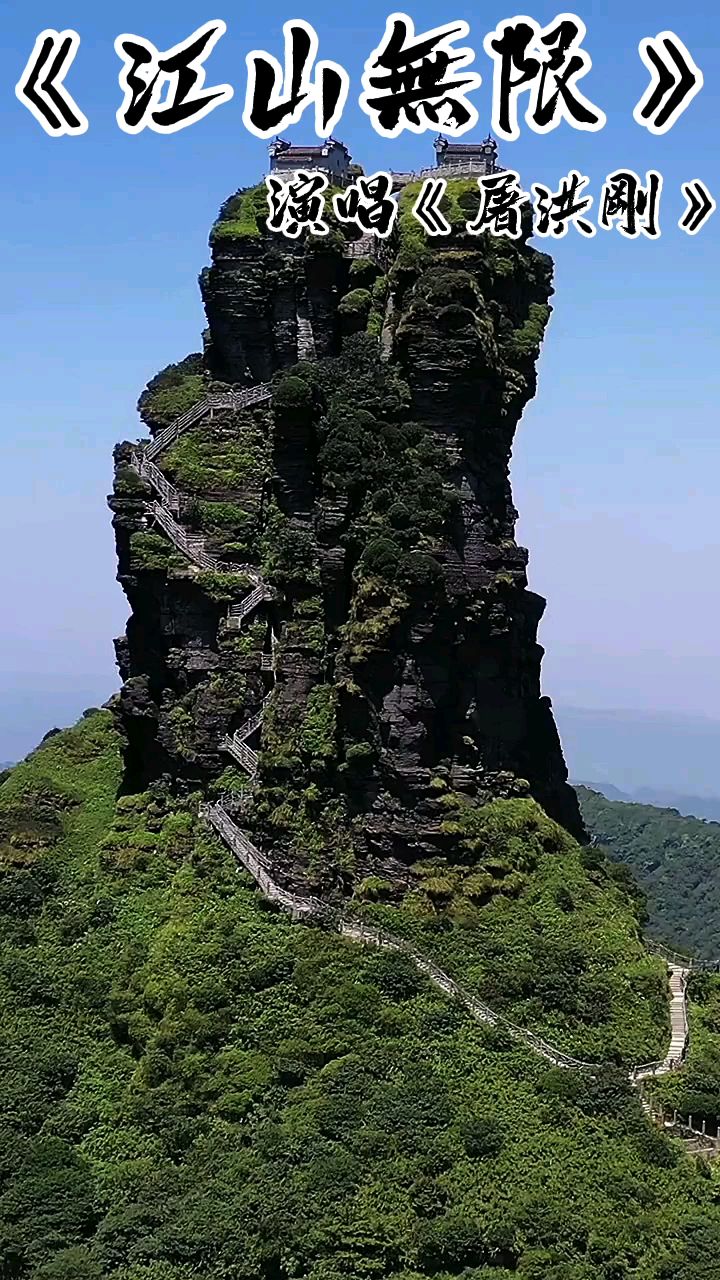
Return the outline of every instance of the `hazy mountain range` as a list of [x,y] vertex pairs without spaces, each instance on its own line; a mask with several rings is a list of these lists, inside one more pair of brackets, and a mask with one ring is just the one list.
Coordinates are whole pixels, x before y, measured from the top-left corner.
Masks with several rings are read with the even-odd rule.
[[555,712],[571,777],[601,792],[610,799],[674,808],[682,813],[712,820],[720,820],[720,722],[702,717],[674,713],[586,709],[556,705]]
[[623,791],[608,782],[600,783],[593,781],[573,779],[571,784],[576,787],[585,787],[600,793],[608,800],[617,802],[647,805],[659,808],[676,810],[682,815],[720,823],[720,798],[689,796],[661,789],[645,787],[639,788],[632,794]]

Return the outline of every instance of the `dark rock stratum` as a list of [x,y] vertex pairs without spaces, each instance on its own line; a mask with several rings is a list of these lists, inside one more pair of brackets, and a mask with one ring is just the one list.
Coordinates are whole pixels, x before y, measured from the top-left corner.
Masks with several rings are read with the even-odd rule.
[[[330,890],[371,875],[401,884],[418,858],[452,857],[461,829],[457,808],[529,793],[574,835],[585,836],[548,700],[541,695],[537,629],[545,601],[526,587],[527,552],[514,542],[515,512],[507,473],[515,428],[536,386],[535,366],[550,310],[552,263],[527,243],[464,233],[477,193],[470,182],[449,183],[448,210],[454,233],[442,241],[426,241],[408,211],[414,188],[402,196],[397,234],[380,259],[348,257],[342,232],[298,243],[265,233],[257,193],[240,193],[225,204],[212,235],[212,265],[200,276],[208,323],[203,353],[161,372],[140,399],[140,413],[153,434],[207,395],[271,381],[272,401],[249,408],[221,408],[181,434],[155,461],[181,494],[179,521],[201,536],[224,570],[212,573],[190,565],[147,516],[153,494],[131,469],[131,445],[117,446],[113,508],[121,581],[133,612],[116,652],[124,684],[115,709],[125,735],[125,786],[131,791],[160,780],[182,792],[240,790],[247,781],[222,752],[220,742],[267,701],[258,773],[244,821],[281,870]],[[236,630],[227,626],[228,605],[248,586],[238,566],[257,565],[274,595]]]

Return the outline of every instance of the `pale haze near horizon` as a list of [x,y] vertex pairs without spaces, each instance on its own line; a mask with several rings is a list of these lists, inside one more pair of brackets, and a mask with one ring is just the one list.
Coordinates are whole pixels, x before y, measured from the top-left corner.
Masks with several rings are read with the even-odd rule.
[[[84,37],[71,85],[92,123],[85,138],[51,141],[8,92],[1,103],[6,195],[0,219],[5,287],[0,316],[6,371],[2,389],[3,472],[0,478],[1,583],[5,614],[0,641],[0,760],[18,758],[50,728],[109,696],[118,684],[110,641],[122,630],[129,610],[117,584],[107,494],[114,442],[142,433],[133,406],[147,378],[199,346],[204,321],[195,278],[208,259],[207,233],[221,200],[236,187],[257,180],[265,166],[265,148],[243,131],[244,52],[257,45],[278,52],[282,22],[296,11],[280,7],[266,18],[209,11],[195,4],[108,4],[100,14],[83,0],[68,18]],[[717,432],[716,295],[720,214],[692,241],[674,226],[683,208],[678,183],[697,176],[720,190],[712,123],[717,117],[720,19],[704,5],[618,4],[576,6],[587,25],[594,67],[583,87],[609,114],[606,130],[593,136],[562,127],[543,139],[524,130],[520,142],[501,146],[501,161],[518,168],[525,183],[555,180],[574,166],[592,176],[595,195],[605,174],[620,165],[664,172],[663,236],[659,242],[625,242],[616,234],[541,245],[556,258],[556,304],[539,369],[539,390],[517,433],[512,471],[519,541],[530,548],[529,585],[549,600],[539,639],[546,648],[543,687],[558,704],[678,712],[720,719],[716,577],[720,483]],[[119,31],[138,31],[166,48],[211,16],[224,16],[230,29],[213,56],[211,83],[234,83],[235,100],[174,138],[126,137],[116,127],[117,65],[111,42]],[[646,85],[636,42],[665,28],[678,31],[705,72],[706,88],[668,136],[654,139],[632,121],[632,107]],[[314,23],[326,48],[349,68],[357,91],[362,59],[375,43],[388,11],[372,2],[351,30],[327,4],[307,4],[301,14]],[[352,92],[339,134],[365,166],[407,168],[432,163],[432,132],[383,144],[370,130]],[[61,21],[51,3],[9,9],[0,64],[6,86],[14,84],[38,31]],[[511,11],[493,3],[482,13],[458,4],[452,16],[467,17],[484,82],[478,98],[481,135],[489,102],[490,72],[481,37]],[[418,30],[431,28],[445,15],[426,2],[412,9]],[[536,4],[533,16],[549,22],[558,7]],[[311,122],[290,132],[297,139],[311,135]]]

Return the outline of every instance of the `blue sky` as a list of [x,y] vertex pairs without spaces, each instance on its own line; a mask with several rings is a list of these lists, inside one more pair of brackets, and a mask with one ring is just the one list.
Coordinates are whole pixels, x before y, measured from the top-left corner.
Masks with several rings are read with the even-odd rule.
[[[5,606],[0,647],[0,759],[14,757],[32,746],[44,729],[107,697],[117,685],[111,641],[123,628],[128,609],[116,582],[110,519],[106,506],[114,442],[139,434],[134,406],[145,381],[162,366],[199,348],[204,319],[195,280],[208,259],[207,232],[223,198],[265,171],[266,147],[242,127],[246,51],[257,46],[281,55],[283,20],[304,16],[319,30],[321,55],[339,61],[352,75],[349,102],[337,133],[366,168],[416,168],[432,162],[432,133],[379,140],[357,105],[363,61],[380,37],[390,6],[236,6],[200,3],[51,2],[0,5],[3,35],[0,68],[2,151],[0,346],[5,367],[1,383],[0,596]],[[607,113],[607,128],[593,135],[563,126],[542,138],[527,130],[501,148],[501,162],[520,171],[523,182],[556,182],[573,166],[591,176],[596,196],[606,174],[617,167],[658,168],[665,176],[661,240],[629,242],[614,232],[587,241],[572,233],[553,249],[557,265],[555,311],[542,360],[539,393],[518,432],[512,473],[521,539],[530,548],[530,584],[550,601],[542,628],[545,690],[559,703],[685,711],[720,718],[717,593],[719,464],[717,318],[720,213],[694,240],[677,231],[681,182],[700,176],[720,199],[716,122],[720,115],[720,18],[714,5],[606,1],[578,5],[594,64],[583,91]],[[208,64],[208,84],[231,82],[236,96],[193,127],[170,136],[123,134],[116,125],[119,63],[112,44],[120,32],[133,32],[167,49],[213,17],[229,26]],[[83,40],[67,84],[91,122],[83,138],[50,139],[14,97],[14,85],[42,28],[75,28]],[[705,88],[668,135],[655,138],[635,123],[631,112],[648,83],[637,42],[666,28],[681,36],[705,74]],[[420,32],[454,17],[467,19],[484,83],[476,96],[482,133],[489,117],[492,67],[482,49],[483,36],[515,7],[419,4],[408,10]],[[549,23],[560,7],[537,3],[528,12]],[[292,131],[296,138],[311,137],[312,118]]]

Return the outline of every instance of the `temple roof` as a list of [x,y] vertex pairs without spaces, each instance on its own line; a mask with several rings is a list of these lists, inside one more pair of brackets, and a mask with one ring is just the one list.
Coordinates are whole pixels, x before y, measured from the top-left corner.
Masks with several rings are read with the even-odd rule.
[[322,156],[336,148],[340,148],[350,159],[350,154],[345,144],[331,137],[319,145],[312,145],[292,144],[281,138],[277,138],[271,143],[269,148],[270,154],[278,154],[285,157],[312,156]]
[[293,145],[282,149],[282,154],[292,156],[300,154],[322,154],[325,148],[321,146],[309,146]]
[[460,144],[448,144],[444,151],[456,154],[483,153],[487,150],[485,149],[492,144],[488,143],[486,144],[470,144],[466,145]]
[[435,141],[434,146],[437,151],[441,151],[445,154],[449,153],[456,154],[476,154],[485,152],[486,148],[490,146],[497,151],[497,143],[493,137],[489,135],[481,144],[462,143],[450,143],[443,136],[439,136]]

